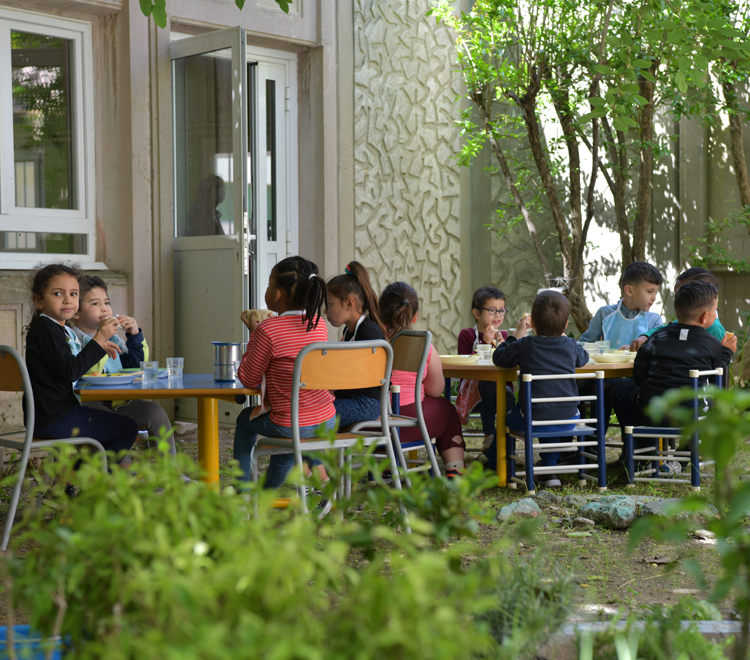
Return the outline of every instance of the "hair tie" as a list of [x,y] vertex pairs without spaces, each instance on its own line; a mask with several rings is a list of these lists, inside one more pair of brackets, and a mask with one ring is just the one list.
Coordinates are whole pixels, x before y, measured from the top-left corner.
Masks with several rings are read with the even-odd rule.
[[318,275],[315,273],[311,273],[308,278],[309,281]]
[[350,264],[347,264],[344,271],[346,275],[354,276],[353,275],[353,273],[351,269],[350,268]]
[[407,299],[403,299],[402,301],[402,305],[410,305],[410,303]]

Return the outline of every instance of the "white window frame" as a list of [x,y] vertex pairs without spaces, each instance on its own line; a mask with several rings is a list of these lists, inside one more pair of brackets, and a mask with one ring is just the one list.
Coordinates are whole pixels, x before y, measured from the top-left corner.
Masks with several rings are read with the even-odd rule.
[[[86,268],[106,269],[103,263],[96,263],[95,135],[93,52],[91,24],[83,21],[0,7],[0,116],[0,231],[83,234],[87,235],[87,254],[0,252],[0,269],[27,269],[40,262],[53,260],[77,262]],[[71,40],[73,45],[72,67],[73,144],[76,185],[76,197],[79,209],[73,210],[15,207],[15,173],[13,139],[11,45],[10,30],[15,30]]]

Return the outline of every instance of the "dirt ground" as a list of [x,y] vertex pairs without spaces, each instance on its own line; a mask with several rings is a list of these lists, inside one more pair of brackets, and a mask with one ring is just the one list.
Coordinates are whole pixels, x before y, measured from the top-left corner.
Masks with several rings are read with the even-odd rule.
[[[518,556],[526,559],[537,553],[542,565],[552,570],[571,571],[577,584],[576,599],[579,608],[577,616],[587,618],[597,613],[612,614],[618,609],[635,610],[653,603],[671,604],[687,593],[701,599],[706,597],[692,578],[683,572],[678,561],[654,565],[653,558],[674,559],[687,552],[699,561],[710,582],[721,572],[715,547],[710,542],[695,540],[680,548],[644,541],[631,554],[628,550],[628,532],[594,528],[583,530],[572,528],[568,516],[576,512],[560,508],[546,511],[543,525],[533,542],[519,545]],[[626,489],[621,479],[610,483],[609,492],[633,495],[651,495],[661,497],[679,497],[689,494],[688,487],[640,485],[633,489]],[[524,489],[492,488],[481,494],[481,499],[488,509],[493,511],[525,495]],[[176,434],[177,450],[197,460],[197,432],[194,425],[178,425],[180,433]],[[233,428],[220,428],[220,464],[224,467],[232,458]],[[483,526],[476,541],[479,546],[489,547],[508,530],[498,526]],[[596,493],[593,487],[580,488],[572,481],[564,482],[559,495]],[[0,524],[4,524],[10,495],[10,487],[0,488]],[[749,473],[750,451],[740,456],[737,472]],[[467,447],[477,449],[481,443],[480,438],[467,438]],[[4,597],[0,597],[0,622],[4,623],[6,618]],[[481,454],[467,452],[467,461],[482,460]],[[731,603],[721,603],[727,617],[731,616]],[[569,536],[571,532],[589,531],[589,536]],[[713,481],[709,478],[702,490],[710,492]],[[22,497],[17,516],[21,516],[26,503]],[[19,548],[16,553],[22,556],[27,549]]]

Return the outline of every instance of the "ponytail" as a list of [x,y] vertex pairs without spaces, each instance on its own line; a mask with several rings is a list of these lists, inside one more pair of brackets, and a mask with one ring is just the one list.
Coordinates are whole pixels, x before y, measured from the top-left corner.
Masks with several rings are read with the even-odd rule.
[[357,298],[364,311],[372,321],[376,323],[385,334],[385,327],[380,315],[377,295],[372,286],[367,269],[360,263],[352,260],[345,269],[345,274],[336,276],[328,282],[328,294],[337,297],[343,301],[350,297]]
[[419,310],[419,303],[416,291],[409,285],[403,282],[396,282],[387,286],[382,293],[379,300],[379,309],[383,321],[388,327],[387,336],[391,339],[400,332],[411,328],[412,320]]
[[283,289],[287,295],[291,308],[304,310],[307,323],[306,331],[316,328],[320,319],[327,297],[326,283],[319,274],[317,266],[312,262],[298,256],[286,258],[274,266],[271,273],[277,287]]

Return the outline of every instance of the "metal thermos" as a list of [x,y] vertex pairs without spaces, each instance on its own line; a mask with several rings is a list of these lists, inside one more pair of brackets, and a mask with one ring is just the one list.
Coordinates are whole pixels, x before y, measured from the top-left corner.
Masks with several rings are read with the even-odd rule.
[[214,349],[214,380],[218,382],[235,381],[235,362],[239,362],[241,358],[241,344],[232,342],[217,342],[212,342]]

